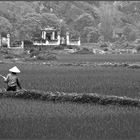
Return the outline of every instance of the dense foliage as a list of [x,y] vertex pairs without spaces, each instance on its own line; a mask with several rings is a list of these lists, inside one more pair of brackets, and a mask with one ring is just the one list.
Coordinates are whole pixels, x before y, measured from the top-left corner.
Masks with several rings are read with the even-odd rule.
[[140,27],[140,11],[139,9],[140,5],[140,1],[117,1],[119,2],[113,1],[56,1],[0,1],[0,32],[10,32],[13,40],[30,40],[37,34],[38,34],[41,28],[49,26],[53,26],[58,28],[61,30],[61,34],[64,35],[67,29],[70,31],[72,36],[80,35],[82,42],[97,42],[102,35],[106,41],[112,41],[116,40],[113,35],[114,31],[119,32],[121,31],[126,37],[127,41],[132,41],[139,37]]

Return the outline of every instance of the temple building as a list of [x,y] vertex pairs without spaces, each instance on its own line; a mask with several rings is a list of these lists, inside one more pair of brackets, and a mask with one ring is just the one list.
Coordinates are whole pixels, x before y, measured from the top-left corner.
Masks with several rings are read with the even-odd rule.
[[[70,33],[68,32],[66,32],[66,35],[62,37],[61,38],[60,31],[61,30],[51,27],[46,27],[48,28],[43,28],[41,31],[41,32],[40,36],[34,38],[33,41],[33,45],[36,46],[57,46],[61,45],[72,46],[79,46],[81,45],[80,38],[81,37],[72,39],[70,37]],[[4,36],[5,37],[0,37],[0,45],[1,47],[5,47],[11,49],[24,49],[24,41],[16,41],[13,43],[11,43],[10,36],[10,34],[9,33]]]
[[56,29],[52,27],[48,27],[41,30],[41,38],[38,38],[33,41],[33,45],[46,45],[44,46],[51,45],[60,45],[60,32]]
[[38,45],[51,46],[51,45],[54,46],[65,45],[69,45],[73,46],[75,45],[80,46],[81,42],[80,44],[80,37],[77,39],[72,39],[71,41],[69,32],[66,32],[66,36],[65,37],[61,37],[60,35],[60,31],[59,30],[52,27],[48,27],[41,30],[41,38],[37,38],[33,41],[33,45],[35,45],[40,46]]

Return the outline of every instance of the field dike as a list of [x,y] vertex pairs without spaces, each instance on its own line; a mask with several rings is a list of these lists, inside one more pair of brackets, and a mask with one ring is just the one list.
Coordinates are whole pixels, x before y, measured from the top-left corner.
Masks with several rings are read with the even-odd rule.
[[102,95],[95,93],[73,93],[55,92],[51,92],[49,91],[47,92],[35,90],[27,90],[23,91],[15,91],[17,92],[8,91],[0,92],[0,97],[3,98],[11,97],[12,98],[26,99],[39,100],[45,101],[62,102],[67,102],[84,103],[89,103],[105,105],[123,105],[131,106],[140,107],[140,100],[138,99],[133,99],[125,96],[123,97],[107,95]]

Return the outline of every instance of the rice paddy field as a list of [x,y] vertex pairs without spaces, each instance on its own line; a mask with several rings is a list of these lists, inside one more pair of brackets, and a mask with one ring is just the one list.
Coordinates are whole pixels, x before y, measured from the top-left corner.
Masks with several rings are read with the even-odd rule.
[[84,55],[78,54],[69,54],[69,55],[67,54],[63,55],[65,54],[61,55],[61,53],[58,57],[58,62],[106,62],[104,61],[111,62],[129,62],[131,63],[136,62],[140,62],[140,54],[106,54],[102,55],[98,54],[82,54]]
[[91,139],[100,140],[130,140],[128,139],[137,140],[140,138],[140,108],[127,107],[107,106],[94,105],[88,104],[82,104],[60,103],[45,102],[26,100],[20,100],[8,98],[9,99],[0,99],[0,138],[25,139],[32,139],[67,140],[93,140]]
[[[140,138],[140,108],[138,107],[119,106],[111,105],[96,105],[90,104],[66,103],[56,103],[44,101],[26,100],[21,99],[5,98],[0,98],[0,138],[28,138],[33,139],[37,138],[53,140],[57,140],[62,139],[67,140],[90,140],[94,139],[101,140],[126,140],[131,139],[136,140]],[[133,98],[140,98],[140,69],[130,69],[122,67],[101,67],[57,66],[50,66],[35,64],[22,64],[18,63],[6,64],[0,63],[0,73],[6,76],[8,69],[15,65],[23,72],[19,75],[22,86],[26,89],[33,89],[45,91],[55,91],[73,93],[97,93],[105,95],[127,96]],[[83,62],[103,62],[107,61],[116,62],[121,62],[140,63],[140,55],[68,55],[67,57],[64,55],[60,55],[57,61],[58,63]],[[0,89],[6,87],[1,78],[0,80]]]

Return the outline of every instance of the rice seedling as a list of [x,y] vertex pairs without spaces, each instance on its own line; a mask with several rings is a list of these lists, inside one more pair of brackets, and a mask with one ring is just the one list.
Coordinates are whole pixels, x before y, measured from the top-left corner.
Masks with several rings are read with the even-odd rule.
[[106,106],[86,104],[68,103],[59,103],[45,102],[33,100],[20,100],[8,98],[3,98],[5,99],[0,99],[0,138],[10,138],[27,139],[25,138],[32,139],[43,139],[67,140],[71,139],[78,140],[85,139],[89,140],[94,139],[104,140],[106,139],[110,140],[114,139],[118,140],[123,139],[132,139],[136,140],[136,139],[140,138],[140,129],[139,125],[140,121],[140,112],[139,108],[124,106],[126,107],[116,106]]
[[[27,91],[19,92],[0,92],[0,138],[31,138],[29,139],[41,138],[57,140],[64,140],[68,139],[77,140],[105,139],[110,140],[114,139],[118,140],[133,139],[135,140],[140,138],[140,126],[139,128],[140,120],[140,112],[139,107],[140,89],[139,84],[140,80],[139,69],[130,69],[119,67],[93,67],[55,66],[52,67],[43,65],[20,64],[16,64],[22,71],[20,76],[23,87],[27,89]],[[105,62],[105,58],[111,61],[125,62],[129,61],[134,62],[139,61],[139,56],[125,57],[120,56],[120,58],[116,56],[113,57],[109,56],[97,56],[94,61],[95,56],[84,55],[85,59],[82,57],[73,55],[72,57],[65,60],[65,56],[59,56],[58,62],[71,62],[78,61],[76,62],[90,61]],[[7,70],[13,66],[13,64],[8,64],[0,63],[0,73],[3,75],[7,74]],[[0,88],[5,88],[4,82],[0,78]]]
[[[138,98],[139,100],[140,94],[140,73],[139,75],[140,70],[138,69],[131,69],[116,67],[118,68],[94,67],[75,67],[71,66],[71,67],[62,66],[60,67],[56,66],[52,67],[44,65],[39,65],[21,64],[17,64],[17,65],[22,71],[21,75],[19,75],[20,77],[21,82],[24,88],[29,90],[33,89],[37,90],[46,91],[56,92],[56,91],[60,92],[73,93],[73,92],[78,93],[98,93],[102,95],[108,95],[125,96],[133,98]],[[7,73],[6,71],[14,64],[0,64],[0,72],[2,75],[6,75]],[[3,79],[0,79],[0,88],[6,88],[5,84],[3,83]]]

